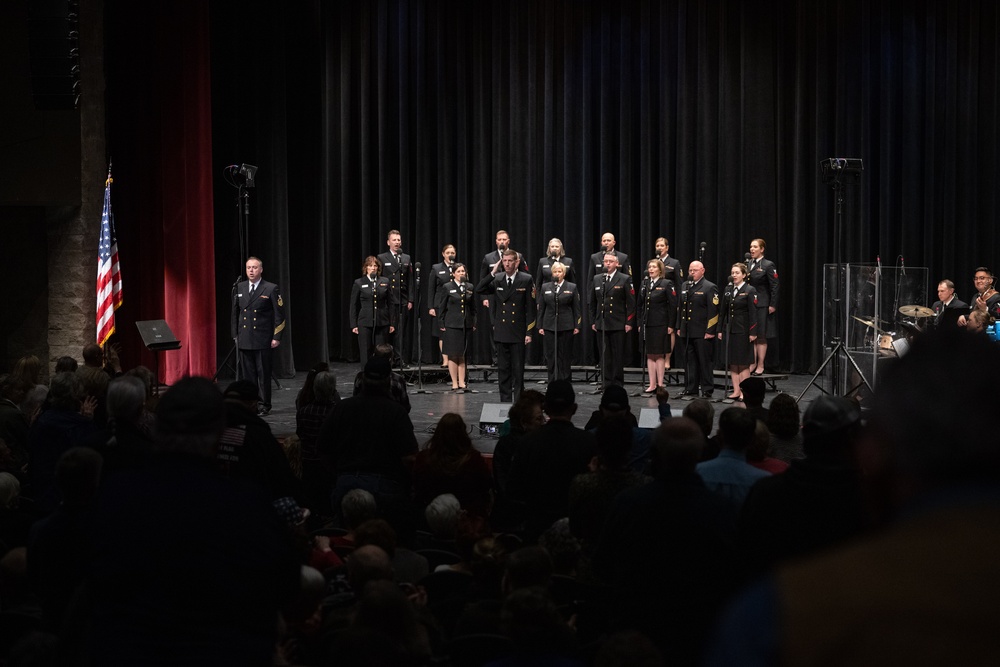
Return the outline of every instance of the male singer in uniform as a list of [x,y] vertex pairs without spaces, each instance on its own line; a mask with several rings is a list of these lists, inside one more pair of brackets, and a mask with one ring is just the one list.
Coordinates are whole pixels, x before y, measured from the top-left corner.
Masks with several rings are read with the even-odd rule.
[[591,255],[591,265],[594,276],[605,273],[605,268],[604,259],[607,254],[614,254],[616,258],[618,266],[618,270],[631,277],[631,270],[628,255],[622,252],[615,250],[616,241],[615,236],[611,233],[604,233],[601,239],[601,250]]
[[394,229],[389,231],[386,243],[390,250],[377,256],[383,267],[382,275],[388,279],[399,311],[395,320],[395,334],[391,336],[394,350],[393,366],[401,368],[409,364],[410,358],[409,331],[409,318],[413,305],[413,298],[415,293],[414,284],[413,264],[409,255],[402,252],[402,244],[400,231]]
[[523,381],[525,362],[525,346],[531,342],[531,334],[535,326],[536,307],[533,278],[529,273],[519,270],[520,258],[516,251],[507,248],[502,255],[502,259],[493,266],[490,273],[481,280],[476,289],[479,295],[493,295],[494,313],[492,322],[494,343],[497,349],[497,360],[499,389],[501,402],[512,402],[517,399],[523,389]]
[[686,385],[682,396],[697,396],[700,384],[701,395],[707,398],[711,397],[714,390],[713,361],[714,341],[717,332],[719,297],[717,286],[704,278],[705,269],[701,261],[693,261],[689,266],[689,280],[682,285],[678,310],[678,337],[684,342],[685,356],[685,377]]
[[612,251],[605,254],[603,262],[605,273],[593,277],[589,307],[593,331],[597,332],[596,339],[601,362],[602,378],[602,391],[612,384],[624,386],[624,353],[625,335],[631,330],[636,308],[634,292],[630,277],[620,269],[617,255]]
[[272,349],[278,347],[284,326],[283,304],[278,285],[262,280],[262,263],[259,258],[251,256],[246,263],[246,273],[248,280],[238,284],[232,310],[231,332],[239,351],[239,361],[243,378],[257,384],[260,400],[259,415],[267,415],[271,411]]

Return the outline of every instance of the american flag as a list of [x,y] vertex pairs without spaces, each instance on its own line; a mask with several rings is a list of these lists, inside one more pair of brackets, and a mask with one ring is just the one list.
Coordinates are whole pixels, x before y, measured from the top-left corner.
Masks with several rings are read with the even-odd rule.
[[96,291],[96,339],[98,344],[103,345],[115,330],[114,312],[122,303],[121,279],[118,248],[111,206],[111,174],[109,169],[104,196],[100,239],[99,243]]

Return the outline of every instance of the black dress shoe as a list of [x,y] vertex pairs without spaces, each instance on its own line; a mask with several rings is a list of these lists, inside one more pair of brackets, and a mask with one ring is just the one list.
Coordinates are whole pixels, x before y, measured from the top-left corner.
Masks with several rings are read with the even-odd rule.
[[706,391],[702,393],[702,397],[705,398],[711,398],[714,392],[710,391]]
[[266,416],[270,414],[271,410],[272,409],[263,407],[258,409],[258,413],[257,411],[258,416]]

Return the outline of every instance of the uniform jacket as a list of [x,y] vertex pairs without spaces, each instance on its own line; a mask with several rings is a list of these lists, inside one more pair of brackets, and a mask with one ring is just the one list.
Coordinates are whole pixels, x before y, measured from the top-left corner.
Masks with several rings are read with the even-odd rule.
[[451,280],[439,289],[435,306],[442,326],[447,328],[468,329],[474,328],[476,324],[475,294],[471,282],[465,281],[460,286]]
[[452,271],[455,264],[449,266],[443,262],[432,265],[431,271],[431,280],[428,281],[429,285],[429,297],[428,302],[431,308],[435,307],[438,290],[446,283],[453,280],[452,275]]
[[390,286],[398,297],[398,301],[403,304],[412,303],[415,291],[413,266],[410,256],[404,253],[400,254],[398,259],[394,258],[391,252],[385,252],[376,256],[382,264],[382,275],[389,280]]
[[566,268],[565,281],[576,282],[574,267],[572,258],[563,256],[557,260],[553,260],[550,256],[546,256],[539,259],[535,275],[535,282],[536,286],[541,287],[544,283],[552,281],[551,266],[555,261],[562,263]]
[[673,282],[664,278],[658,279],[655,286],[650,289],[650,282],[647,277],[642,283],[637,308],[638,324],[655,327],[662,326],[674,328],[676,321],[677,292]]
[[[590,265],[592,269],[592,275],[604,274],[603,258],[606,253],[601,251],[591,255],[590,260]],[[628,254],[615,250],[614,253],[618,260],[619,266],[617,270],[624,273],[630,277],[632,276],[632,271],[629,262]]]
[[580,327],[582,316],[582,307],[578,286],[574,283],[564,280],[559,290],[558,299],[558,321],[556,315],[556,286],[554,282],[547,282],[543,284],[537,295],[538,312],[537,316],[538,328],[547,332],[566,331],[571,331]]
[[283,302],[277,285],[261,279],[251,298],[248,280],[238,283],[236,297],[233,304],[231,327],[232,337],[237,339],[238,347],[242,349],[260,349],[271,348],[271,340],[279,340],[285,325],[283,310]]
[[353,285],[350,300],[350,308],[349,313],[351,329],[361,326],[368,327],[395,326],[396,310],[395,296],[388,278],[381,276],[377,277],[374,291],[372,281],[366,276],[356,280]]
[[703,278],[694,284],[688,281],[683,284],[679,295],[678,318],[678,334],[683,337],[700,338],[707,334],[714,336],[717,332],[719,300],[718,287],[713,283]]
[[523,343],[526,335],[531,335],[535,325],[535,297],[534,284],[530,274],[519,270],[513,277],[512,288],[507,287],[507,274],[502,272],[485,276],[475,288],[479,295],[493,295],[493,337],[496,342],[505,343]]
[[597,330],[612,331],[623,330],[626,325],[633,325],[635,316],[635,296],[630,277],[621,270],[617,270],[609,282],[605,281],[607,274],[598,275],[593,278],[589,308],[592,323],[596,325]]
[[727,327],[731,327],[730,331],[734,336],[739,335],[744,336],[759,335],[757,311],[759,307],[757,291],[745,281],[735,299],[732,296],[733,285],[729,285],[724,292],[720,312],[720,323],[723,333],[727,332]]
[[770,307],[778,307],[779,286],[778,274],[774,263],[763,257],[755,268],[750,269],[747,281],[756,289],[758,296],[758,307],[766,311]]

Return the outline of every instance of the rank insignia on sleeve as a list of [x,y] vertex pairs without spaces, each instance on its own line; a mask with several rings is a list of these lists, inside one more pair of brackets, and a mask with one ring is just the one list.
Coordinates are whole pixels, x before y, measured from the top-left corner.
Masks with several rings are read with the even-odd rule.
[[713,297],[713,305],[718,306],[719,304],[719,299],[718,294],[715,294]]
[[279,307],[283,307],[283,301],[281,296],[279,294],[277,301]]

